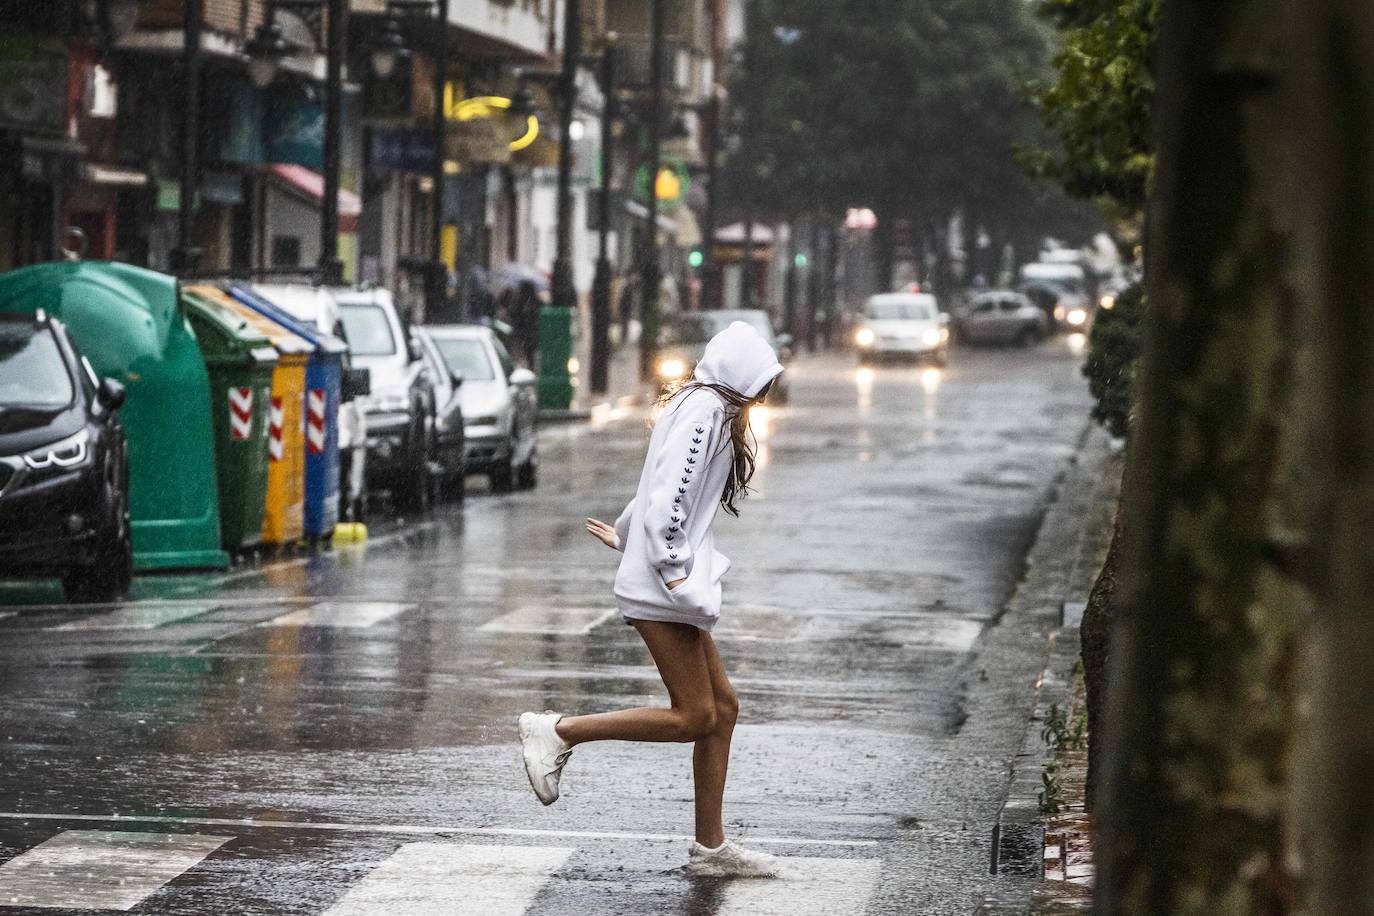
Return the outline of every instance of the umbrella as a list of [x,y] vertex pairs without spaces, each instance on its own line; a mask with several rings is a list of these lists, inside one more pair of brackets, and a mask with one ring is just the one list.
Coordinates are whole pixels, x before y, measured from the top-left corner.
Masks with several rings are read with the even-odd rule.
[[550,281],[543,273],[519,264],[507,264],[492,270],[490,278],[490,287],[494,295],[509,289],[516,289],[527,283],[533,286],[536,293],[550,293]]

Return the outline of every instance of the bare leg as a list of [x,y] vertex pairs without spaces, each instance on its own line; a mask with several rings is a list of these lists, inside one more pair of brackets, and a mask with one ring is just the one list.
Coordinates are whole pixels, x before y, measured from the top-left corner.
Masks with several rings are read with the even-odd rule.
[[709,848],[716,848],[725,841],[722,811],[724,789],[733,730],[738,716],[738,699],[725,672],[723,663],[709,634],[702,631],[701,638],[710,678],[716,713],[716,727],[710,734],[697,740],[694,748],[693,763],[695,794],[695,830],[697,842]]
[[590,715],[565,717],[556,724],[556,731],[562,739],[573,745],[592,740],[617,740],[675,742],[692,742],[713,732],[717,724],[711,677],[704,645],[710,638],[697,628],[684,624],[650,621],[635,621],[634,625],[648,647],[669,694],[672,708],[642,707]]

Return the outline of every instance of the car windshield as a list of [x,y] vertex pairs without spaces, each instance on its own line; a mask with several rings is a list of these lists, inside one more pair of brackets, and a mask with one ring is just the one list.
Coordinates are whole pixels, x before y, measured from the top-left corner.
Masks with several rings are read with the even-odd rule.
[[70,404],[75,396],[71,378],[52,332],[48,330],[35,328],[29,321],[17,322],[0,322],[0,409],[7,407],[20,407],[32,409],[58,409]]
[[461,375],[464,380],[483,381],[496,379],[493,362],[486,348],[480,340],[469,338],[436,338],[435,342],[450,371]]
[[729,313],[722,312],[693,314],[681,316],[668,330],[667,339],[671,342],[693,344],[706,343],[734,321],[742,321],[752,326],[767,340],[772,340],[773,334],[766,313],[761,312]]
[[909,300],[907,301],[870,301],[865,308],[865,315],[872,320],[934,320],[936,311],[934,303],[928,300]]
[[341,307],[340,317],[344,328],[344,335],[354,356],[383,356],[396,354],[397,347],[389,320],[384,310],[380,306],[364,304],[346,304]]

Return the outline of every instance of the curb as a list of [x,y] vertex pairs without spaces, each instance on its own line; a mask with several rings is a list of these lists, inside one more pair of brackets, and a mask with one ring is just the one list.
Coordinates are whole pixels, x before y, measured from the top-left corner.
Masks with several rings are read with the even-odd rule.
[[1039,879],[1044,876],[1044,820],[1039,808],[1043,769],[1052,756],[1040,734],[1052,704],[1066,707],[1072,690],[1074,668],[1079,652],[1078,627],[1087,593],[1096,575],[1100,556],[1111,530],[1107,523],[1115,506],[1116,475],[1108,473],[1117,460],[1108,436],[1094,425],[1085,433],[1081,446],[1057,486],[1057,497],[1048,508],[1028,559],[1029,572],[1007,606],[1009,614],[1022,610],[1045,619],[1049,629],[1043,649],[1043,663],[1032,693],[1031,708],[1012,766],[1006,796],[992,831],[990,875]]

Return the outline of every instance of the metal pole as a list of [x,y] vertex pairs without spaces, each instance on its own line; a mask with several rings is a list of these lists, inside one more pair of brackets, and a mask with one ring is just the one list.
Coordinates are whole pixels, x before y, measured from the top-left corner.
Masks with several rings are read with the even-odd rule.
[[343,67],[347,32],[347,5],[345,0],[328,0],[326,44],[327,63],[323,161],[324,181],[321,216],[319,270],[321,283],[340,286],[343,282],[343,265],[338,256],[338,209],[341,164]]
[[[437,0],[438,25],[434,69],[434,108],[432,129],[435,155],[431,173],[432,217],[430,248],[430,265],[425,278],[425,315],[432,320],[439,320],[443,314],[447,289],[447,265],[443,263],[443,239],[445,198],[444,141],[448,113],[445,109],[447,82],[447,45],[449,10],[449,0]],[[461,297],[463,310],[467,309],[466,297]]]
[[559,103],[558,118],[560,142],[559,146],[556,199],[556,247],[552,281],[552,303],[555,307],[576,308],[576,297],[570,256],[572,211],[571,186],[572,154],[570,132],[577,95],[576,77],[581,51],[580,47],[581,27],[580,0],[564,0],[564,49],[559,86]]
[[172,270],[177,273],[194,270],[199,266],[201,252],[194,242],[196,193],[199,183],[199,125],[201,73],[201,40],[203,28],[203,0],[186,0],[183,19],[182,132],[180,195],[178,210],[178,247],[172,251]]
[[590,378],[590,390],[596,394],[606,393],[609,385],[611,301],[612,270],[609,258],[608,243],[610,227],[614,132],[614,120],[616,115],[614,34],[608,35],[601,62],[601,80],[604,102],[601,123],[600,180],[597,201],[600,232],[592,295],[592,336]]
[[651,0],[651,99],[648,128],[648,196],[641,268],[641,321],[642,327],[640,371],[642,381],[653,379],[658,345],[659,321],[659,268],[657,179],[661,168],[661,152],[660,148],[663,107],[663,92],[665,28],[664,0]]
[[723,308],[720,282],[714,250],[715,227],[717,216],[717,191],[719,126],[722,113],[721,87],[717,85],[712,87],[708,113],[706,163],[706,195],[703,232],[703,266],[702,275],[706,280],[703,308]]

